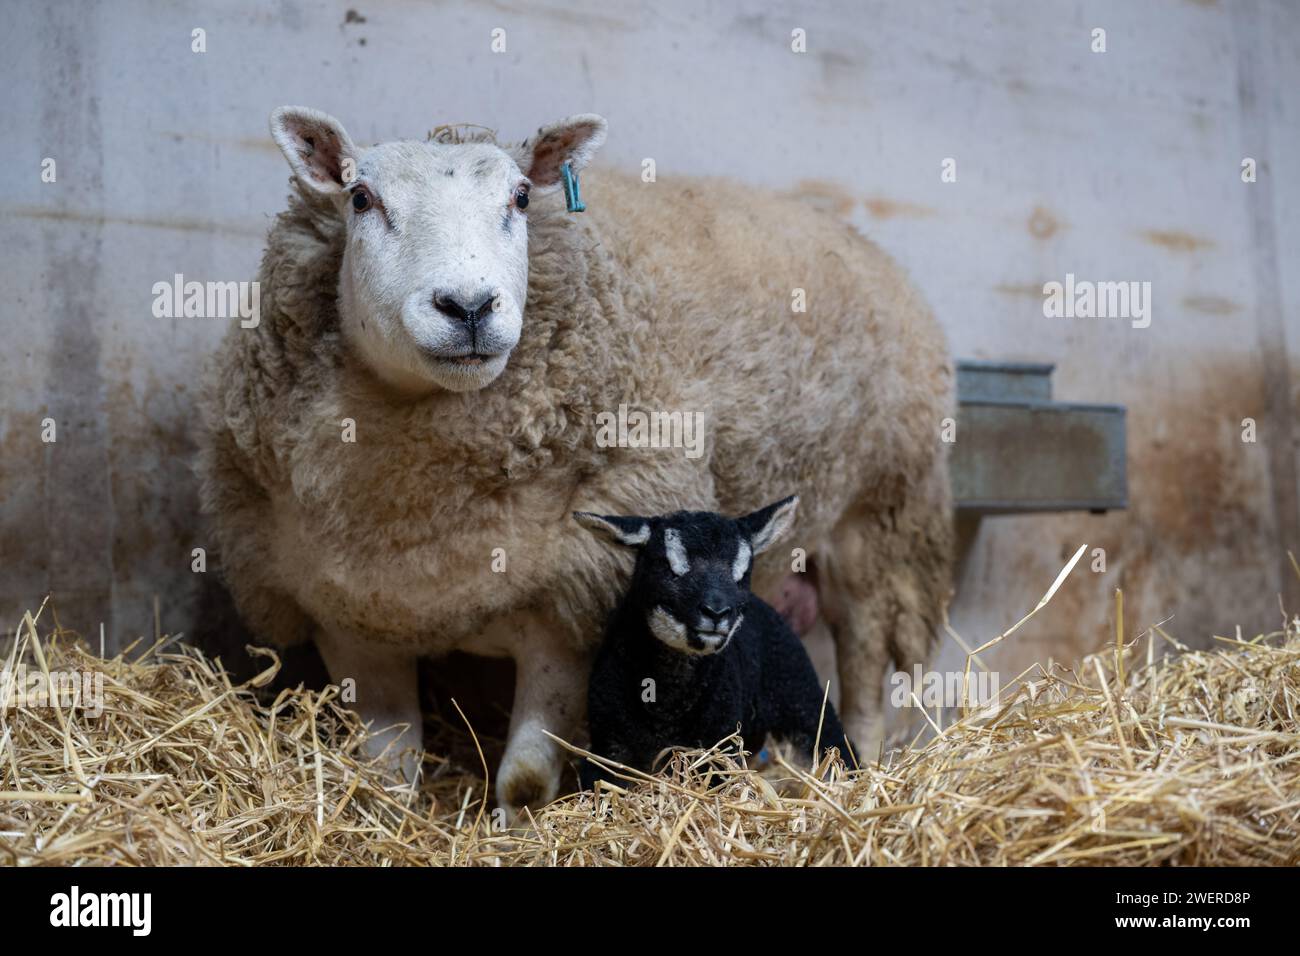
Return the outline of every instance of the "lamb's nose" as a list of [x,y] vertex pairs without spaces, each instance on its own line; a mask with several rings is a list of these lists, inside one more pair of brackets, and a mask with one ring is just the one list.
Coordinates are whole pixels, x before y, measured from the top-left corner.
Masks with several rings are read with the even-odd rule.
[[700,607],[701,612],[708,618],[714,622],[721,622],[731,613],[732,608],[721,601],[710,601],[706,600]]
[[433,297],[433,305],[437,310],[450,317],[460,321],[472,323],[481,319],[491,311],[495,297],[495,293],[483,292],[469,297],[447,291],[437,291]]

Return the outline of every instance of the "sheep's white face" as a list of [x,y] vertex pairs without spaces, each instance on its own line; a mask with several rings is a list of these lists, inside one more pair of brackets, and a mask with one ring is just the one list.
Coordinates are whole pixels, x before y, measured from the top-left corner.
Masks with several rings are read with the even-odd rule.
[[347,241],[339,281],[339,314],[347,341],[376,375],[401,389],[418,393],[438,388],[464,392],[485,387],[501,374],[521,336],[528,279],[527,211],[532,194],[558,189],[563,162],[580,170],[603,141],[605,124],[598,116],[575,117],[543,129],[530,140],[508,150],[488,143],[391,142],[366,149],[356,148],[336,120],[311,110],[285,107],[272,115],[272,132],[297,175],[300,187],[332,197],[346,223]]
[[457,392],[485,387],[502,372],[520,336],[528,275],[526,206],[530,183],[512,159],[496,146],[481,144],[390,143],[361,151],[355,180],[346,189],[347,244],[340,277],[340,309],[345,333],[370,366],[385,377],[417,386],[427,381]]

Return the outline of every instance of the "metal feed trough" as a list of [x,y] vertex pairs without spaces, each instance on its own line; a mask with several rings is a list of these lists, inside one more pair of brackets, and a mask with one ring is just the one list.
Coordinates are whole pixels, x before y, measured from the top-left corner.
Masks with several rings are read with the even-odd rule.
[[960,557],[965,556],[982,516],[1043,512],[1085,511],[1099,513],[1127,507],[1125,407],[1052,401],[1051,376],[1054,366],[1047,364],[958,361],[957,365],[958,433],[951,454],[952,491],[956,505]]

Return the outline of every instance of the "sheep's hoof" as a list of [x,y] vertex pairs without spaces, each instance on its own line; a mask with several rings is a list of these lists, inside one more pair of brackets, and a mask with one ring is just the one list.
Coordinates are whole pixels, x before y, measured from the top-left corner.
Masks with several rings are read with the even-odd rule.
[[[855,718],[845,717],[842,721],[846,735],[852,744],[860,767],[864,767],[878,758],[884,737],[884,723],[882,717],[861,717]],[[845,753],[842,757],[849,769],[853,769],[852,759]]]
[[422,754],[406,742],[413,735],[399,731],[387,731],[367,737],[363,745],[362,751],[364,755],[374,761],[379,768],[408,784],[415,780],[422,762]]
[[521,768],[501,778],[498,789],[498,803],[504,807],[512,818],[518,818],[526,808],[535,811],[550,802],[555,796],[558,788],[557,782],[549,779],[547,775],[537,770]]

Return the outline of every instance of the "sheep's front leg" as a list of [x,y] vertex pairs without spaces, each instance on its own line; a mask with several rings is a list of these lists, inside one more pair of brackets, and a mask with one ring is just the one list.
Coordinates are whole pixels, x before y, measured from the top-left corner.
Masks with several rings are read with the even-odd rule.
[[537,808],[557,797],[564,765],[564,750],[542,732],[547,731],[570,742],[582,725],[586,710],[586,690],[590,664],[588,657],[574,648],[565,638],[544,628],[524,635],[514,652],[516,667],[514,700],[506,749],[498,772],[496,790],[498,804],[514,819],[524,807]]
[[344,702],[359,714],[374,733],[366,739],[365,748],[369,756],[383,759],[388,766],[399,771],[407,781],[413,780],[418,769],[422,743],[422,721],[418,693],[417,654],[382,645],[362,643],[330,632],[321,632],[315,641],[333,682],[340,685],[350,679],[355,690],[355,700],[349,700],[345,692]]

